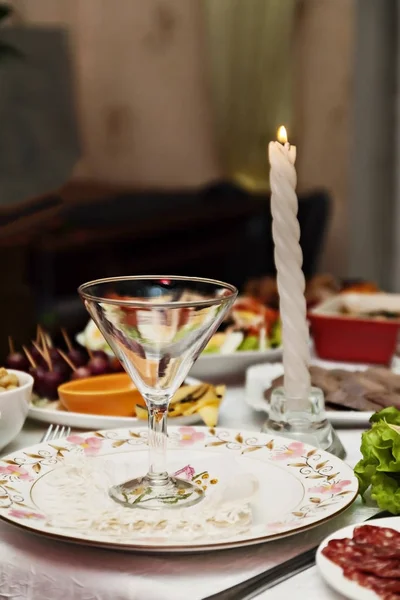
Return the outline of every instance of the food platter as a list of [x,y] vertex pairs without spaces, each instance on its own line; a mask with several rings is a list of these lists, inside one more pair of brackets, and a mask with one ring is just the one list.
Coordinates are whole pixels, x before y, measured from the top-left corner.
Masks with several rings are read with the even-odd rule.
[[[136,427],[143,426],[144,421],[135,417],[124,417],[90,414],[75,412],[70,412],[62,409],[59,401],[49,402],[43,407],[36,406],[31,400],[28,413],[28,418],[41,422],[68,426],[72,428],[85,429],[89,430],[94,429],[103,429],[121,427]],[[177,425],[190,425],[202,422],[200,417],[196,412],[192,415],[170,418],[169,423]],[[190,385],[197,385],[201,383],[198,379],[188,377],[185,382]]]
[[[265,390],[271,386],[273,380],[283,374],[283,366],[281,363],[252,366],[248,369],[246,375],[245,400],[247,404],[255,410],[268,413],[268,402],[264,396]],[[327,417],[334,426],[343,427],[368,427],[373,411],[339,410],[327,410]],[[314,359],[311,364],[326,369],[341,369],[351,371],[365,371],[370,365],[350,363],[344,363],[325,361]]]
[[55,442],[42,443],[15,452],[1,459],[2,493],[0,500],[0,518],[24,529],[53,539],[119,550],[170,553],[211,551],[257,544],[283,538],[325,522],[350,506],[358,493],[358,483],[351,468],[336,457],[303,443],[246,430],[184,426],[168,428],[168,471],[198,484],[204,492],[204,500],[188,508],[178,506],[173,510],[152,511],[141,509],[142,495],[135,500],[135,507],[128,511],[109,497],[109,486],[145,472],[147,465],[147,429],[117,429],[73,435]]
[[[344,538],[351,538],[355,529],[365,524],[357,524],[343,528],[329,536],[321,543],[316,556],[317,567],[321,575],[331,588],[343,595],[351,600],[379,600],[379,596],[372,590],[362,586],[358,583],[347,578],[344,574],[342,568],[324,556],[323,551],[331,540],[340,540]],[[400,532],[400,523],[398,517],[388,517],[369,521],[368,525],[374,527],[389,528]],[[383,587],[386,582],[383,580]],[[381,591],[384,591],[384,586]]]

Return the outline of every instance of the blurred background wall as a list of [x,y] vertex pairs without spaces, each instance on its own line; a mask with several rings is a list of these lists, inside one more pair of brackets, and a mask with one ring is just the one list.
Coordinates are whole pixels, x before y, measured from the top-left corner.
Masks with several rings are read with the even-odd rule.
[[353,135],[354,44],[356,0],[300,0],[297,5],[295,33],[295,51],[293,56],[294,82],[294,122],[297,134],[298,154],[297,162],[299,186],[300,193],[321,186],[331,192],[333,212],[324,253],[320,268],[337,275],[347,275],[349,252],[349,200],[350,170],[352,158],[350,154]]
[[[145,186],[175,186],[195,185],[218,178],[223,170],[217,149],[211,86],[207,74],[205,34],[201,12],[206,4],[201,0],[121,0],[117,3],[105,0],[13,0],[22,21],[67,25],[71,33],[75,53],[78,84],[78,101],[85,154],[77,169],[77,175]],[[322,265],[329,271],[342,275],[346,272],[348,256],[348,208],[350,119],[352,106],[354,23],[355,0],[297,0],[293,19],[294,37],[290,66],[293,76],[292,139],[299,146],[298,159],[299,190],[303,192],[320,186],[329,190],[333,200],[333,215]],[[275,68],[267,72],[256,93],[266,88],[282,85],[282,76],[287,82],[287,73],[279,71],[279,52],[275,52]],[[257,14],[257,0],[246,0],[241,6]],[[254,120],[251,110],[242,110],[242,120]],[[263,131],[261,152],[266,156],[267,135]],[[223,9],[224,0],[215,0],[213,12]],[[287,29],[271,29],[285,38]],[[287,60],[284,42],[280,60]],[[268,108],[266,104],[264,120],[268,123]],[[279,119],[290,113],[280,110]],[[247,87],[241,91],[244,98],[249,91]],[[265,175],[269,171],[265,160]],[[263,65],[259,65],[260,78]]]
[[398,38],[399,4],[396,0],[377,2],[373,0],[357,0],[356,11],[354,61],[355,67],[354,104],[352,135],[350,207],[349,223],[350,227],[349,272],[353,275],[362,272],[364,277],[378,281],[385,290],[400,291],[400,247],[398,234],[400,226],[400,201],[398,171],[399,143],[400,145],[398,86],[399,79],[400,51]]
[[70,32],[78,84],[78,103],[84,154],[76,173],[81,177],[141,186],[170,187],[198,185],[218,177],[220,173],[215,147],[209,91],[207,84],[202,12],[201,2],[188,0],[121,0],[114,2],[106,0],[15,0],[14,4],[22,21],[44,24],[66,24]]

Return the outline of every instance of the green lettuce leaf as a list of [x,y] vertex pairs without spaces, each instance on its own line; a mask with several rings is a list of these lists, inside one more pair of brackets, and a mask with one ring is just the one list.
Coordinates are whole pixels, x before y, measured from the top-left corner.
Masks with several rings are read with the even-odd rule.
[[256,336],[248,336],[244,338],[244,339],[237,349],[239,351],[251,351],[258,350],[259,348],[259,338]]
[[372,477],[371,488],[371,498],[376,501],[377,505],[383,510],[386,510],[393,514],[400,514],[400,482],[396,477],[383,473],[377,473]]
[[362,437],[361,450],[364,460],[371,464],[376,464],[376,471],[391,472],[400,472],[400,434],[392,428],[389,424],[383,421],[374,424],[370,430],[363,433]]
[[281,346],[282,342],[282,328],[281,321],[279,318],[274,324],[271,331],[269,338],[269,345],[271,348],[275,348]]
[[[372,428],[362,434],[361,451],[363,458],[359,461],[354,470],[360,484],[360,494],[364,497],[366,492],[370,489],[371,498],[376,501],[380,508],[396,514],[400,513],[400,411],[394,408],[389,408],[381,411],[372,417]],[[389,423],[386,418],[390,419]]]
[[387,423],[391,423],[396,425],[400,425],[400,411],[394,407],[388,407],[372,415],[369,422],[373,423],[381,421],[386,421]]

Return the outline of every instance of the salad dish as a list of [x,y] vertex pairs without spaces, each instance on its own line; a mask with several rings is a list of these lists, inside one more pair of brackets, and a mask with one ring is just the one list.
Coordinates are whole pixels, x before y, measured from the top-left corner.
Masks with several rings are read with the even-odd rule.
[[[201,355],[192,367],[191,375],[200,379],[212,379],[244,374],[248,366],[262,362],[277,360],[281,357],[281,324],[278,311],[267,307],[251,297],[244,296],[237,299],[230,313],[209,342]],[[94,322],[90,320],[85,329],[75,337],[77,342],[88,350],[94,352],[103,352],[112,356],[112,351]]]
[[239,297],[234,304],[229,315],[222,324],[219,331],[213,336],[202,354],[230,354],[234,352],[261,351],[278,348],[281,344],[281,324],[278,311],[267,307],[250,297]]
[[[228,316],[221,325],[217,333],[213,335],[202,354],[227,355],[237,352],[252,352],[278,348],[281,344],[281,326],[278,311],[267,307],[250,297],[239,297]],[[94,322],[90,320],[84,330],[77,337],[77,342],[90,351],[103,351],[112,355],[111,349]]]

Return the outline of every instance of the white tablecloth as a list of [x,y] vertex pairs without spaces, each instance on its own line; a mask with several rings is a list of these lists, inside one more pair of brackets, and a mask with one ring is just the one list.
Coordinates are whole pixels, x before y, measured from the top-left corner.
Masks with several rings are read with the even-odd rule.
[[[349,523],[363,520],[374,513],[374,509],[365,507],[358,500],[347,512],[321,527],[285,540],[247,548],[209,554],[156,556],[106,551],[52,541],[23,532],[4,523],[0,523],[0,599],[17,600],[185,600],[201,600],[207,596],[231,586],[274,565],[278,557],[289,558],[312,544],[316,544],[329,533]],[[313,600],[338,600],[339,596],[326,587],[314,567],[257,597],[261,600],[286,600],[291,596]],[[253,412],[244,404],[242,387],[232,387],[228,391],[221,413],[220,424],[227,427],[254,428],[259,430],[265,417]],[[38,442],[46,427],[28,422],[19,436],[4,452],[12,451]],[[359,459],[360,430],[342,430],[340,435],[348,453],[347,461],[353,465]]]

